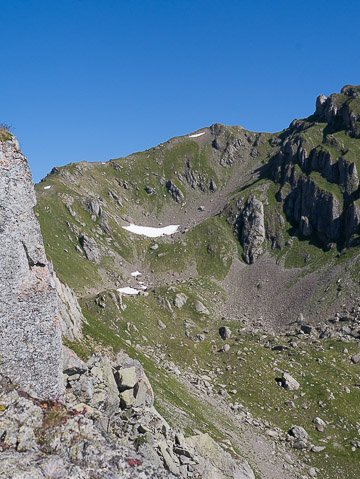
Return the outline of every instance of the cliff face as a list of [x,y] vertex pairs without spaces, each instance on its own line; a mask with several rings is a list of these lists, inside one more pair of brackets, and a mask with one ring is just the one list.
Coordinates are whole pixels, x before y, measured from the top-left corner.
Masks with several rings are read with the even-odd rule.
[[332,94],[327,98],[321,94],[317,99],[315,113],[310,117],[303,120],[294,120],[288,129],[283,131],[275,142],[280,145],[280,150],[271,164],[272,168],[271,176],[280,187],[277,199],[283,203],[285,213],[289,221],[296,224],[302,234],[306,237],[314,233],[325,247],[337,243],[341,246],[351,246],[358,243],[359,225],[358,215],[359,181],[357,169],[358,165],[360,118],[360,86],[345,86],[339,94]]
[[33,212],[36,202],[31,174],[26,159],[21,153],[16,139],[12,137],[6,141],[0,141],[0,285],[0,374],[10,378],[12,382],[37,397],[55,398],[63,394],[62,373],[62,357],[61,334],[58,318],[57,296],[54,282],[48,266],[39,225]]

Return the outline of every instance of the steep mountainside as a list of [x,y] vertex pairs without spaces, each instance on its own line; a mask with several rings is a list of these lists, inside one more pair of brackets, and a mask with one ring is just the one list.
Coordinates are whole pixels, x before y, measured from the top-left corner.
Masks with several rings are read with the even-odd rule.
[[[358,87],[347,87],[327,99],[319,97],[315,114],[304,120],[294,120],[289,128],[278,134],[251,133],[240,127],[227,127],[217,124],[188,136],[173,139],[150,150],[106,163],[80,163],[54,169],[37,188],[39,203],[37,210],[44,234],[48,256],[52,259],[60,277],[83,296],[122,286],[129,281],[129,273],[139,268],[148,284],[158,285],[188,280],[197,276],[205,276],[226,284],[227,300],[214,305],[218,316],[240,317],[254,314],[256,308],[265,317],[264,326],[282,328],[300,314],[316,310],[317,319],[329,319],[344,300],[338,297],[336,281],[357,257],[360,219],[358,208],[359,186],[357,171],[360,143],[356,136],[360,103]],[[179,224],[179,234],[158,241],[130,234],[122,228],[130,223],[146,226]],[[236,292],[242,283],[254,283],[249,274],[255,276],[255,282],[263,284],[261,296],[254,301],[254,286],[242,291],[241,302]],[[351,273],[341,285],[351,294],[354,286]],[[271,285],[262,263],[273,260]],[[288,277],[283,285],[284,267]],[[275,294],[282,300],[272,303]],[[325,297],[318,308],[319,295]],[[251,268],[244,268],[245,264],[256,264]]]
[[[294,120],[288,128],[277,134],[258,133],[217,124],[171,140],[149,150],[103,163],[77,163],[54,169],[36,188],[38,200],[36,211],[43,232],[46,252],[61,280],[76,291],[86,320],[82,336],[70,344],[82,356],[100,348],[112,357],[121,347],[142,362],[156,392],[158,409],[172,425],[210,433],[220,441],[230,440],[229,449],[244,454],[243,443],[249,440],[247,429],[239,431],[239,424],[248,422],[273,439],[276,452],[283,456],[282,444],[286,442],[300,450],[298,468],[286,463],[287,477],[296,477],[312,463],[311,473],[326,478],[355,478],[358,461],[358,407],[359,399],[357,354],[360,334],[359,249],[360,195],[357,169],[360,156],[360,87],[345,86],[339,94],[318,98],[315,113],[306,119]],[[249,461],[263,478],[278,477],[279,470],[248,456]],[[290,370],[301,388],[299,393],[292,392],[278,376]],[[304,426],[308,434],[302,445],[291,431],[292,425]],[[136,233],[136,227],[160,228],[175,225],[170,235],[157,236],[160,230],[141,229]],[[318,427],[319,416],[326,425]]]

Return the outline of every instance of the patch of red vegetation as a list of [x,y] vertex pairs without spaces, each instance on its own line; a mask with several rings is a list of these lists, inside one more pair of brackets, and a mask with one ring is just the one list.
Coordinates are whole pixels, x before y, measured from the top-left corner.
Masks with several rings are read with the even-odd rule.
[[133,467],[142,465],[142,461],[138,459],[127,458],[127,461],[130,466]]

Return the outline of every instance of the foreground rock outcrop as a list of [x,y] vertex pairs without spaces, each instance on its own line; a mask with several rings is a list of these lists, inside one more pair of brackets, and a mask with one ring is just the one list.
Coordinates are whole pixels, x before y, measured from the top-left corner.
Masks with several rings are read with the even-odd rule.
[[139,362],[121,352],[113,362],[96,353],[85,363],[71,350],[64,347],[64,377],[66,388],[65,400],[42,400],[35,398],[18,388],[5,378],[0,381],[0,476],[13,479],[28,478],[55,478],[91,479],[95,477],[104,479],[126,477],[141,478],[151,477],[156,478],[169,477],[216,479],[254,479],[253,473],[246,461],[236,461],[206,433],[186,438],[179,432],[175,432],[153,406],[153,390]]
[[58,321],[58,310],[57,297],[54,282],[48,266],[39,225],[32,210],[36,202],[31,174],[26,159],[21,153],[16,139],[13,137],[0,143],[0,286],[0,374],[8,377],[20,387],[38,397],[55,399],[63,394],[61,333]]
[[49,400],[41,401],[33,398],[21,390],[16,389],[3,379],[0,384],[0,419],[2,433],[0,447],[0,477],[10,479],[50,479],[70,478],[75,479],[91,479],[95,477],[105,479],[154,477],[159,478],[172,477],[166,470],[155,467],[132,448],[115,439],[98,427],[95,420],[89,415],[84,407],[80,411],[68,408],[65,404]]

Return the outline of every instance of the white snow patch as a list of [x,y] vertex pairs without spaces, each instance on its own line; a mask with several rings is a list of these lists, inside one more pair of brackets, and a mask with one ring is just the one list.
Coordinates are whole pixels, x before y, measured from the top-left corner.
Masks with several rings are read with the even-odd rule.
[[122,288],[117,289],[118,292],[129,295],[138,295],[140,292],[141,291],[131,287],[124,287]]
[[131,275],[132,276],[134,277],[141,276],[142,273],[138,272],[140,271],[134,271],[136,272],[132,272]]
[[156,237],[160,237],[164,235],[170,235],[176,233],[180,225],[171,225],[164,227],[155,228],[155,227],[138,226],[130,223],[130,226],[123,226],[123,228],[132,233],[149,237],[153,238]]
[[205,134],[205,132],[202,132],[200,133],[189,135],[189,138],[195,138],[201,136]]
[[145,286],[141,286],[141,289],[146,290],[147,290],[147,287]]
[[51,186],[45,186],[44,189],[47,190],[51,188]]
[[102,162],[103,165],[107,164],[105,163],[107,162]]

